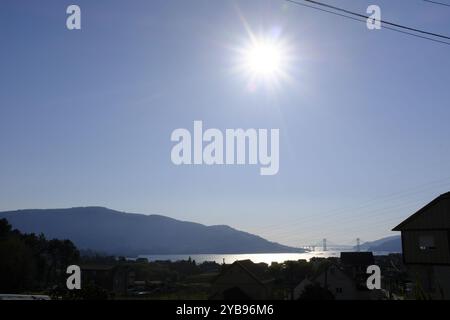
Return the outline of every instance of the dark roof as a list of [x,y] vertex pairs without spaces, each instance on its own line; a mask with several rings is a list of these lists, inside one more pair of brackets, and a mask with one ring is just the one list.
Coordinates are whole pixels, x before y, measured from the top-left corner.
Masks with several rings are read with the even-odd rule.
[[342,274],[347,278],[352,281],[354,280],[352,276],[346,272],[343,268],[336,263],[332,263],[326,266],[326,268],[317,273],[308,280],[315,282],[316,282],[318,278],[326,272],[327,272],[329,275],[332,270],[333,269],[338,272]]
[[266,279],[263,274],[261,269],[261,265],[253,263],[251,260],[247,259],[248,260],[240,260],[236,261],[230,265],[227,266],[213,281],[213,283],[224,274],[228,272],[233,266],[238,266],[253,279],[258,283],[264,286],[266,282],[270,279]]
[[366,266],[374,264],[374,258],[372,252],[341,252],[340,257],[341,262],[343,265],[360,266]]
[[235,261],[255,276],[261,281],[266,280],[268,276],[266,271],[267,269],[267,265],[263,263],[255,263],[253,262],[249,259],[245,260],[241,260]]
[[420,209],[412,215],[406,219],[394,228],[392,231],[399,231],[403,230],[406,225],[413,220],[426,211],[431,207],[443,200],[446,199],[450,198],[450,191],[446,193],[442,194]]

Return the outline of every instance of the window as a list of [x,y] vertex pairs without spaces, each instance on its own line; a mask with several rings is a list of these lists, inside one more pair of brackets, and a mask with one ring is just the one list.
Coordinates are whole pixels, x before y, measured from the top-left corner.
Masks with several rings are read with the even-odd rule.
[[342,293],[343,292],[342,288],[336,288],[335,291],[336,289],[336,293]]
[[424,251],[436,249],[435,244],[434,237],[431,235],[422,235],[420,236],[419,237],[419,246],[420,250]]

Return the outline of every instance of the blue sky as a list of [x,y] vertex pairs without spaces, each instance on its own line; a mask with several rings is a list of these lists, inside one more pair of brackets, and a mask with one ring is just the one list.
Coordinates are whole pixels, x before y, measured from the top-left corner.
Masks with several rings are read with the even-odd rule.
[[[226,224],[290,245],[311,243],[325,237],[336,243],[351,243],[357,236],[366,241],[388,235],[392,227],[436,196],[450,189],[450,47],[386,30],[370,31],[363,24],[277,0],[215,1],[21,1],[2,0],[0,7],[0,210],[98,205],[130,212],[157,213],[180,219],[209,224]],[[193,120],[202,120],[206,128],[280,128],[280,172],[274,176],[259,176],[259,166],[174,166],[170,159],[170,133],[177,128],[192,128]],[[235,73],[236,52],[232,49],[246,44],[248,37],[243,20],[254,33],[264,36],[277,29],[288,43],[294,58],[288,65],[290,79],[273,90],[263,87],[249,92],[244,75]],[[450,31],[450,9],[418,0],[376,1],[348,0],[327,2],[363,13],[369,4],[379,4],[383,19],[448,35]],[[65,26],[67,5],[77,3],[82,9],[82,31],[68,31]]]

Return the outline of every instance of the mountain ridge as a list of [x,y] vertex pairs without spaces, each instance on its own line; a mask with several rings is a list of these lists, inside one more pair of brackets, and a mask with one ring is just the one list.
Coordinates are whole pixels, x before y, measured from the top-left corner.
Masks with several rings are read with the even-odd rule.
[[373,251],[381,251],[398,252],[402,252],[401,242],[401,238],[400,235],[393,235],[395,236],[390,236],[386,237],[376,240],[363,243],[360,247],[362,250]]
[[228,254],[251,253],[304,252],[302,249],[290,247],[274,242],[269,241],[257,235],[235,229],[227,225],[217,225],[207,226],[199,223],[179,220],[159,214],[144,214],[123,212],[97,206],[89,206],[87,207],[80,207],[49,209],[26,209],[0,212],[0,218],[6,218],[14,228],[27,233],[43,233],[47,238],[70,239],[82,250],[91,250],[116,255],[136,256],[143,254]]

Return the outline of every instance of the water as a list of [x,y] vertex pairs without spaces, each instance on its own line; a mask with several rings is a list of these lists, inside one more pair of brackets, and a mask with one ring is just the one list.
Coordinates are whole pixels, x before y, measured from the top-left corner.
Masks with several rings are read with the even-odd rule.
[[[270,265],[273,262],[281,263],[288,260],[295,261],[300,259],[309,260],[313,257],[339,257],[342,250],[331,250],[327,251],[319,251],[300,253],[286,253],[252,254],[199,254],[165,255],[140,255],[139,258],[146,258],[150,261],[162,260],[165,261],[172,261],[187,260],[190,258],[198,263],[209,261],[213,261],[220,264],[224,261],[228,264],[238,260],[243,260],[250,259],[252,262],[257,263],[263,262]],[[374,255],[386,255],[390,252],[373,252]]]

